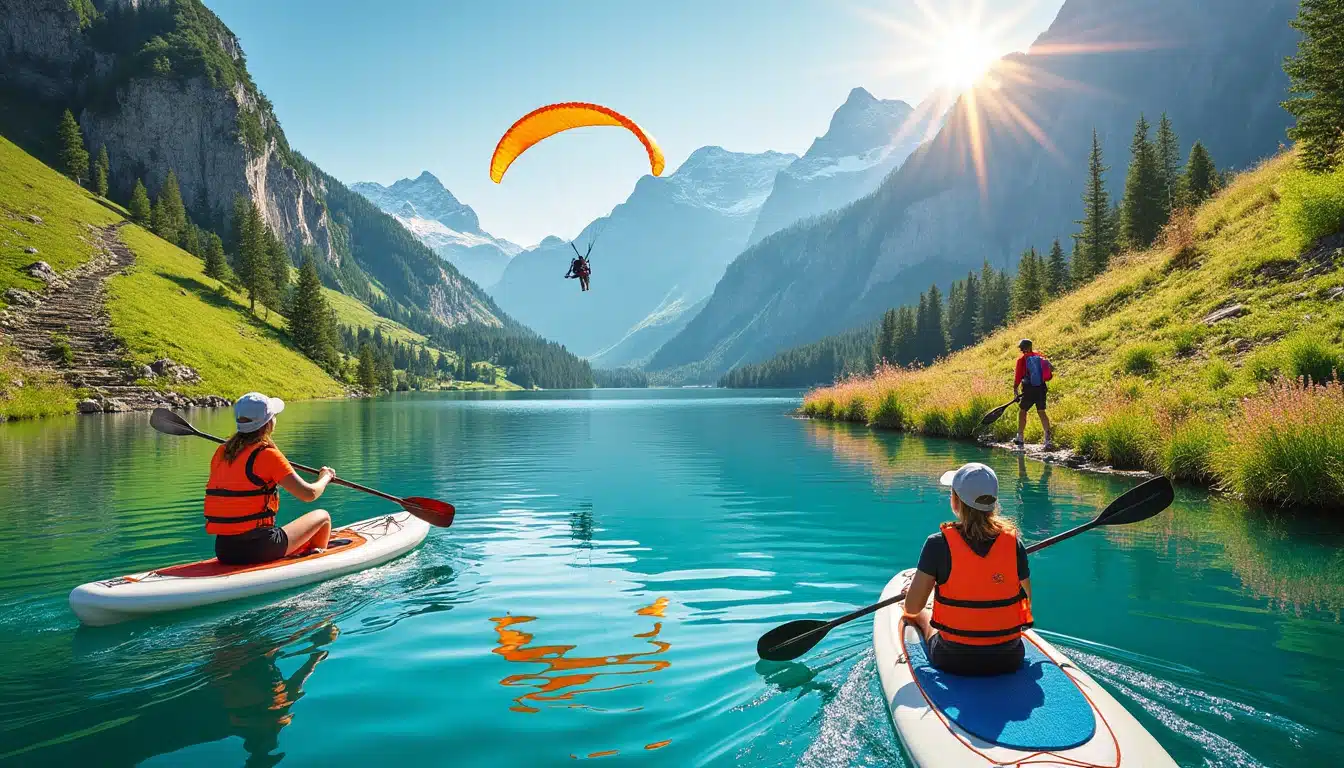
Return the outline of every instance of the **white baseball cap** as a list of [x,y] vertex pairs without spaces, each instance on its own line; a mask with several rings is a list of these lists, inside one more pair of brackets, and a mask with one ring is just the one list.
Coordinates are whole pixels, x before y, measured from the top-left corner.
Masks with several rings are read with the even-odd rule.
[[258,392],[250,392],[238,398],[234,405],[235,418],[238,431],[242,433],[250,433],[260,430],[278,414],[283,411],[285,406],[284,401],[279,398],[270,397]]
[[945,486],[950,486],[957,495],[966,505],[983,512],[992,512],[998,499],[999,490],[997,476],[991,468],[983,464],[974,462],[965,464],[958,469],[945,472],[940,479],[940,483]]

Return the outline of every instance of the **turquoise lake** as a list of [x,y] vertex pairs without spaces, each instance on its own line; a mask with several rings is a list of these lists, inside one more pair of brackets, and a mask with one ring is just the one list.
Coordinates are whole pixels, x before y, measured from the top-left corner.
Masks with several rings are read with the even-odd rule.
[[[937,474],[971,459],[991,464],[1000,477],[1004,505],[1030,543],[1079,524],[1136,482],[1023,461],[1011,453],[791,418],[799,393],[707,390],[596,391],[402,396],[372,401],[293,403],[279,419],[276,441],[295,462],[332,465],[343,477],[396,494],[440,497],[458,506],[457,520],[400,561],[301,591],[101,629],[79,628],[65,595],[82,582],[210,556],[199,510],[212,444],[195,438],[158,436],[143,413],[0,425],[0,491],[7,524],[0,534],[0,764],[117,766],[554,765],[591,760],[600,765],[876,766],[904,764],[879,693],[867,618],[838,630],[796,664],[766,664],[755,657],[755,639],[790,618],[830,618],[873,602],[893,572],[913,565],[923,540],[951,515]],[[1032,556],[1035,615],[1041,633],[1107,687],[1184,766],[1325,766],[1344,755],[1344,526],[1327,519],[1271,514],[1180,487],[1176,506],[1152,522],[1088,533]],[[341,524],[392,510],[387,503],[334,486],[319,502]],[[227,410],[187,413],[206,432],[227,434],[233,422]],[[310,507],[285,497],[282,520]]]

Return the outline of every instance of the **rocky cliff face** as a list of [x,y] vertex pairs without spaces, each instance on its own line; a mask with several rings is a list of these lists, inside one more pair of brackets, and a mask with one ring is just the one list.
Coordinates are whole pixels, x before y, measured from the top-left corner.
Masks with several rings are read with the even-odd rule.
[[[0,83],[43,99],[75,107],[90,153],[106,145],[110,161],[110,181],[115,194],[127,197],[137,178],[143,180],[153,197],[170,169],[176,172],[184,201],[194,220],[220,231],[228,230],[235,194],[252,199],[268,223],[295,254],[310,245],[330,260],[335,258],[327,216],[314,180],[283,147],[283,135],[263,98],[246,77],[242,51],[235,37],[210,13],[202,25],[210,40],[199,43],[222,55],[242,75],[230,83],[211,72],[196,73],[165,57],[142,71],[132,43],[143,28],[173,20],[174,7],[161,0],[0,0]],[[248,120],[257,128],[251,147],[245,137]]]
[[[1295,49],[1297,34],[1288,24],[1297,12],[1297,0],[1067,0],[1055,21],[1026,55],[1009,56],[977,90],[977,112],[963,96],[935,138],[920,148],[871,195],[842,210],[766,238],[731,264],[704,310],[651,360],[650,369],[675,369],[711,382],[724,370],[871,320],[885,309],[912,301],[934,281],[943,286],[986,260],[1008,268],[1025,247],[1047,248],[1055,237],[1067,244],[1075,231],[1093,128],[1101,135],[1113,198],[1122,191],[1133,127],[1141,111],[1153,122],[1166,110],[1180,136],[1183,154],[1197,138],[1205,144],[1221,167],[1244,168],[1277,151],[1290,118],[1279,106],[1288,88],[1281,61]],[[983,145],[984,173],[977,173],[973,140]]]

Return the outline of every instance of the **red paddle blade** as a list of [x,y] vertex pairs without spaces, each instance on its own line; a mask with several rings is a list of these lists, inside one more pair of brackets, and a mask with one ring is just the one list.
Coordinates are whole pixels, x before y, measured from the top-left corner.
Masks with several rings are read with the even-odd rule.
[[449,503],[431,498],[419,497],[406,497],[400,500],[404,509],[419,518],[433,525],[440,527],[448,527],[452,524],[455,514],[455,508]]

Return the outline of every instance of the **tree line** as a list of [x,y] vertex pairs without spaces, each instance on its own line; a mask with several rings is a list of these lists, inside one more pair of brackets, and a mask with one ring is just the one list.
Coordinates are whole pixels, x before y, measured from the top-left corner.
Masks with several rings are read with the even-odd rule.
[[1143,114],[1136,123],[1123,197],[1113,204],[1106,186],[1106,167],[1097,131],[1093,131],[1079,230],[1073,235],[1071,256],[1057,238],[1045,254],[1030,246],[1020,254],[1015,273],[993,268],[987,259],[980,270],[950,284],[945,298],[936,282],[920,295],[918,304],[889,309],[874,327],[835,336],[780,353],[765,362],[737,367],[719,379],[720,387],[801,387],[828,383],[842,376],[871,372],[881,363],[899,366],[930,365],[940,358],[974,344],[1009,323],[1036,312],[1049,301],[1101,275],[1121,250],[1151,248],[1175,212],[1200,205],[1227,182],[1202,143],[1195,141],[1184,163],[1180,160],[1178,136],[1165,112],[1154,131]]
[[631,368],[619,368],[615,369],[592,369],[595,386],[599,388],[647,388],[649,384],[648,376],[642,371]]

